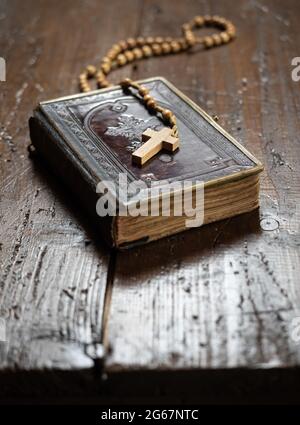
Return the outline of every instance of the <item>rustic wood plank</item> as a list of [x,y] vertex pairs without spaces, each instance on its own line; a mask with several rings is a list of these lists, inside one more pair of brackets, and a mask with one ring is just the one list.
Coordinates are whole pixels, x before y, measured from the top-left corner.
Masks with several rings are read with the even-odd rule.
[[[292,319],[299,314],[300,295],[298,282],[299,266],[299,172],[300,166],[299,143],[299,113],[300,97],[299,86],[290,79],[290,62],[300,49],[298,33],[299,15],[297,1],[265,1],[261,2],[244,0],[240,2],[212,1],[177,2],[170,19],[168,2],[146,2],[141,24],[142,35],[178,34],[181,23],[197,13],[220,14],[232,20],[238,26],[238,38],[234,43],[217,49],[144,62],[136,68],[135,79],[159,74],[169,79],[211,114],[217,113],[221,119],[221,124],[265,164],[261,187],[261,206],[260,211],[206,226],[117,256],[110,315],[105,331],[106,341],[110,354],[106,362],[106,371],[111,377],[129,370],[133,371],[207,369],[206,380],[213,379],[213,370],[245,367],[253,373],[254,368],[264,371],[274,368],[291,368],[300,365],[300,348],[291,337],[290,327]],[[236,378],[236,374],[228,375],[228,381]]]
[[[289,327],[292,319],[299,314],[300,291],[297,282],[299,267],[299,122],[297,118],[300,103],[298,85],[289,78],[291,58],[299,55],[298,20],[298,4],[296,0],[278,1],[193,1],[185,2],[126,0],[126,14],[123,0],[111,2],[79,1],[25,2],[5,0],[0,5],[0,53],[8,62],[8,82],[1,83],[1,89],[0,132],[1,247],[0,254],[0,317],[6,318],[8,326],[8,344],[0,343],[0,395],[31,393],[52,393],[50,380],[59,394],[99,392],[93,373],[98,370],[97,356],[101,357],[101,347],[104,331],[107,354],[105,370],[109,378],[102,390],[106,398],[118,393],[140,395],[148,387],[148,395],[173,393],[186,393],[195,390],[191,383],[201,382],[203,393],[224,401],[225,382],[242,382],[254,394],[260,385],[263,393],[265,375],[281,389],[283,381],[296,392],[293,378],[299,376],[292,367],[299,366],[299,347],[291,338]],[[210,113],[219,115],[223,126],[265,163],[266,169],[262,179],[260,215],[253,213],[207,226],[134,250],[112,256],[95,238],[83,215],[51,176],[27,158],[28,131],[27,118],[38,101],[77,91],[77,75],[86,63],[97,63],[113,42],[132,35],[162,35],[179,34],[181,24],[196,14],[223,14],[238,26],[238,39],[230,45],[213,50],[144,61],[116,72],[111,78],[116,82],[125,77],[144,78],[156,75],[164,75]],[[128,379],[136,384],[129,392]],[[220,381],[222,388],[215,394]]]
[[[82,390],[81,373],[91,378],[97,365],[97,360],[101,361],[102,323],[110,257],[110,253],[95,236],[84,214],[41,163],[30,160],[26,149],[29,143],[28,118],[39,101],[77,92],[77,76],[87,63],[97,63],[112,43],[132,32],[138,23],[138,18],[139,2],[135,0],[128,2],[128,16],[124,17],[121,0],[113,2],[81,1],[25,2],[17,1],[2,1],[0,13],[1,54],[7,61],[7,82],[1,83],[0,138],[1,241],[0,248],[0,317],[6,320],[7,343],[0,343],[0,392],[2,396],[10,394],[11,388],[18,394],[50,391],[48,381],[52,381],[56,388],[73,393]],[[34,373],[41,372],[36,383],[32,377],[18,384],[22,370]],[[123,26],[115,25],[112,33],[111,22],[121,22]],[[43,377],[45,386],[43,391],[38,383]],[[67,374],[62,383],[59,372]]]

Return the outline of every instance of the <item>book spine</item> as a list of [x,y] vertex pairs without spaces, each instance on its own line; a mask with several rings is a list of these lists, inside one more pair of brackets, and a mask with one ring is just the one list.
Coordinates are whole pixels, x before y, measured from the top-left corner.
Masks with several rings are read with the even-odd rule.
[[62,138],[48,123],[41,112],[36,111],[34,117],[29,118],[29,125],[31,142],[37,153],[50,169],[63,183],[68,192],[68,197],[71,193],[72,197],[79,201],[83,208],[84,212],[88,212],[97,233],[100,229],[101,235],[109,247],[115,247],[114,222],[114,217],[107,216],[105,217],[99,217],[96,212],[96,205],[98,198],[92,179],[86,175],[80,162],[67,147]]

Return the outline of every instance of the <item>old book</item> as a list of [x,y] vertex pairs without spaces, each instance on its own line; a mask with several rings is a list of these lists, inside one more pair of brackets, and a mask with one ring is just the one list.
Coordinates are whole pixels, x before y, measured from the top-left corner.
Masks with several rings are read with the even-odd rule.
[[[161,151],[143,166],[136,165],[132,160],[132,154],[141,144],[142,133],[148,128],[157,130],[164,126],[161,119],[148,111],[138,97],[130,93],[124,93],[119,86],[53,100],[40,103],[30,119],[30,132],[32,143],[38,152],[47,161],[54,171],[82,203],[84,208],[93,216],[101,229],[103,236],[111,246],[122,248],[158,239],[187,229],[187,217],[191,218],[193,213],[201,216],[196,196],[201,188],[204,199],[202,206],[202,223],[207,223],[250,211],[258,207],[259,175],[263,168],[261,163],[224,130],[206,113],[165,79],[158,77],[141,81],[150,91],[152,96],[164,107],[172,110],[177,117],[181,147],[174,152]],[[193,199],[189,211],[185,208],[180,216],[174,209],[183,204],[182,198],[176,197],[176,190],[170,194],[170,213],[163,216],[162,203],[165,188],[175,183],[182,186],[182,194]],[[99,217],[99,196],[103,201],[105,196],[116,200],[116,210],[104,217]],[[127,176],[128,184],[142,182],[140,190],[134,193],[121,183],[120,175]],[[155,216],[151,212],[149,194],[156,193],[156,201],[161,202]],[[130,206],[141,207],[142,214],[123,214]],[[104,181],[108,190],[104,191],[100,183]]]

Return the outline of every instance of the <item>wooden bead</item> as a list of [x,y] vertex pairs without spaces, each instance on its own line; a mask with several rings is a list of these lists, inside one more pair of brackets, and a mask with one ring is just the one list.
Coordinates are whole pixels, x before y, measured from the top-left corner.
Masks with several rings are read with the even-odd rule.
[[145,96],[148,94],[149,94],[149,90],[145,87],[144,86],[140,86],[138,90],[139,94],[144,97]]
[[109,52],[108,50],[107,57],[110,61],[111,61],[115,59],[118,53],[117,53],[114,51],[110,50]]
[[131,48],[131,49],[135,47],[136,45],[137,44],[135,39],[133,38],[128,38],[126,41],[129,48]]
[[165,54],[167,54],[171,52],[171,45],[169,43],[165,42],[162,45],[162,52]]
[[128,62],[132,62],[135,58],[134,53],[131,51],[128,51],[124,52],[124,54]]
[[227,32],[230,37],[233,38],[235,37],[235,31],[236,33],[235,28],[233,25],[229,25],[231,26],[228,26]]
[[181,50],[181,46],[180,45],[177,41],[173,41],[172,43],[171,41],[171,48],[172,52],[176,53],[180,51]]
[[127,49],[128,47],[127,42],[123,40],[122,39],[119,43],[119,45],[121,49],[121,51],[123,51]]
[[146,103],[150,100],[152,100],[152,97],[148,94],[147,94],[143,96],[143,98]]
[[132,52],[133,52],[135,59],[141,59],[143,57],[143,53],[141,49],[139,48],[134,48]]
[[221,34],[220,32],[220,37],[224,43],[228,43],[230,40],[230,36],[227,34],[229,33],[223,32]]
[[180,41],[181,49],[182,50],[186,50],[189,46],[190,48],[190,46],[185,39],[183,39]]
[[160,44],[162,44],[164,41],[163,37],[157,36],[159,37],[155,37],[155,43]]
[[202,18],[204,18],[204,21],[206,25],[210,25],[212,22],[212,17],[210,15],[206,15]]
[[191,30],[191,29],[190,25],[186,23],[187,24],[183,24],[182,27],[183,32],[185,32]]
[[120,82],[120,85],[123,87],[129,87],[131,85],[132,81],[130,78],[126,78],[124,79]]
[[157,55],[161,55],[162,53],[162,46],[159,44],[156,43],[152,45],[152,49],[154,54]]
[[102,70],[98,71],[96,74],[96,78],[99,79],[104,79],[105,77],[104,72],[103,74]]
[[141,46],[145,44],[145,38],[143,37],[138,37],[137,39],[137,43],[140,47]]
[[121,52],[121,48],[119,44],[114,44],[111,49],[113,51],[117,53],[117,54]]
[[110,85],[110,83],[106,80],[104,80],[101,85],[103,89],[104,88],[111,86]]
[[148,108],[155,108],[156,104],[156,103],[154,99],[151,99],[147,101],[146,104]]
[[85,73],[81,73],[79,77],[80,81],[86,81],[87,79],[87,74]]
[[172,116],[173,115],[171,111],[167,109],[166,109],[164,110],[163,110],[162,114],[164,119],[169,120]]
[[110,71],[111,67],[110,63],[105,63],[101,65],[101,69],[104,74],[108,74]]
[[190,31],[191,32],[187,32],[186,35],[186,41],[189,46],[194,46],[196,42],[195,38],[192,32]]
[[228,27],[227,26],[227,20],[225,18],[219,17],[219,20],[218,21],[220,25],[224,28]]
[[196,26],[198,27],[202,27],[204,24],[204,18],[201,16],[196,16],[194,20]]
[[154,43],[154,38],[152,37],[147,37],[146,39],[146,43],[150,45]]
[[176,125],[176,119],[174,115],[172,113],[172,115],[169,119],[169,121],[172,126]]
[[144,57],[150,57],[152,54],[152,50],[150,46],[146,45],[142,47],[142,49]]
[[222,39],[219,34],[214,34],[212,37],[214,42],[214,46],[215,45],[217,46],[222,44]]
[[88,65],[86,69],[88,77],[92,77],[96,74],[97,70],[95,66],[93,65]]
[[122,53],[118,55],[117,58],[117,62],[119,66],[122,66],[126,64],[127,62],[127,60],[124,54],[122,54]]
[[207,36],[206,38],[205,36],[203,43],[204,41],[204,46],[207,48],[211,48],[214,44],[214,42],[211,36]]

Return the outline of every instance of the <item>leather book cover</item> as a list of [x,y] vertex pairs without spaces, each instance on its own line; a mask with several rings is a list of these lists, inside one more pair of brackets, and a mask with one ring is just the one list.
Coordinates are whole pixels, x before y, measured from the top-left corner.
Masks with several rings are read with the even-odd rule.
[[[141,100],[131,92],[126,93],[118,86],[89,93],[76,95],[40,103],[30,123],[32,143],[52,165],[63,179],[70,180],[69,171],[62,172],[58,168],[73,169],[72,173],[77,176],[68,182],[69,186],[79,179],[84,181],[86,186],[95,194],[97,185],[100,181],[112,181],[118,187],[120,173],[126,173],[128,181],[143,180],[148,186],[153,182],[167,181],[200,180],[208,184],[217,184],[221,181],[230,181],[252,174],[256,174],[262,170],[262,164],[220,127],[212,118],[163,78],[158,77],[141,81],[150,91],[152,96],[165,108],[172,110],[176,114],[180,138],[180,148],[174,153],[162,151],[141,167],[132,162],[131,154],[141,145],[142,134],[148,127],[157,130],[164,126],[161,119],[147,110]],[[118,202],[122,202],[122,192],[120,191]],[[95,204],[89,206],[95,209]]]

